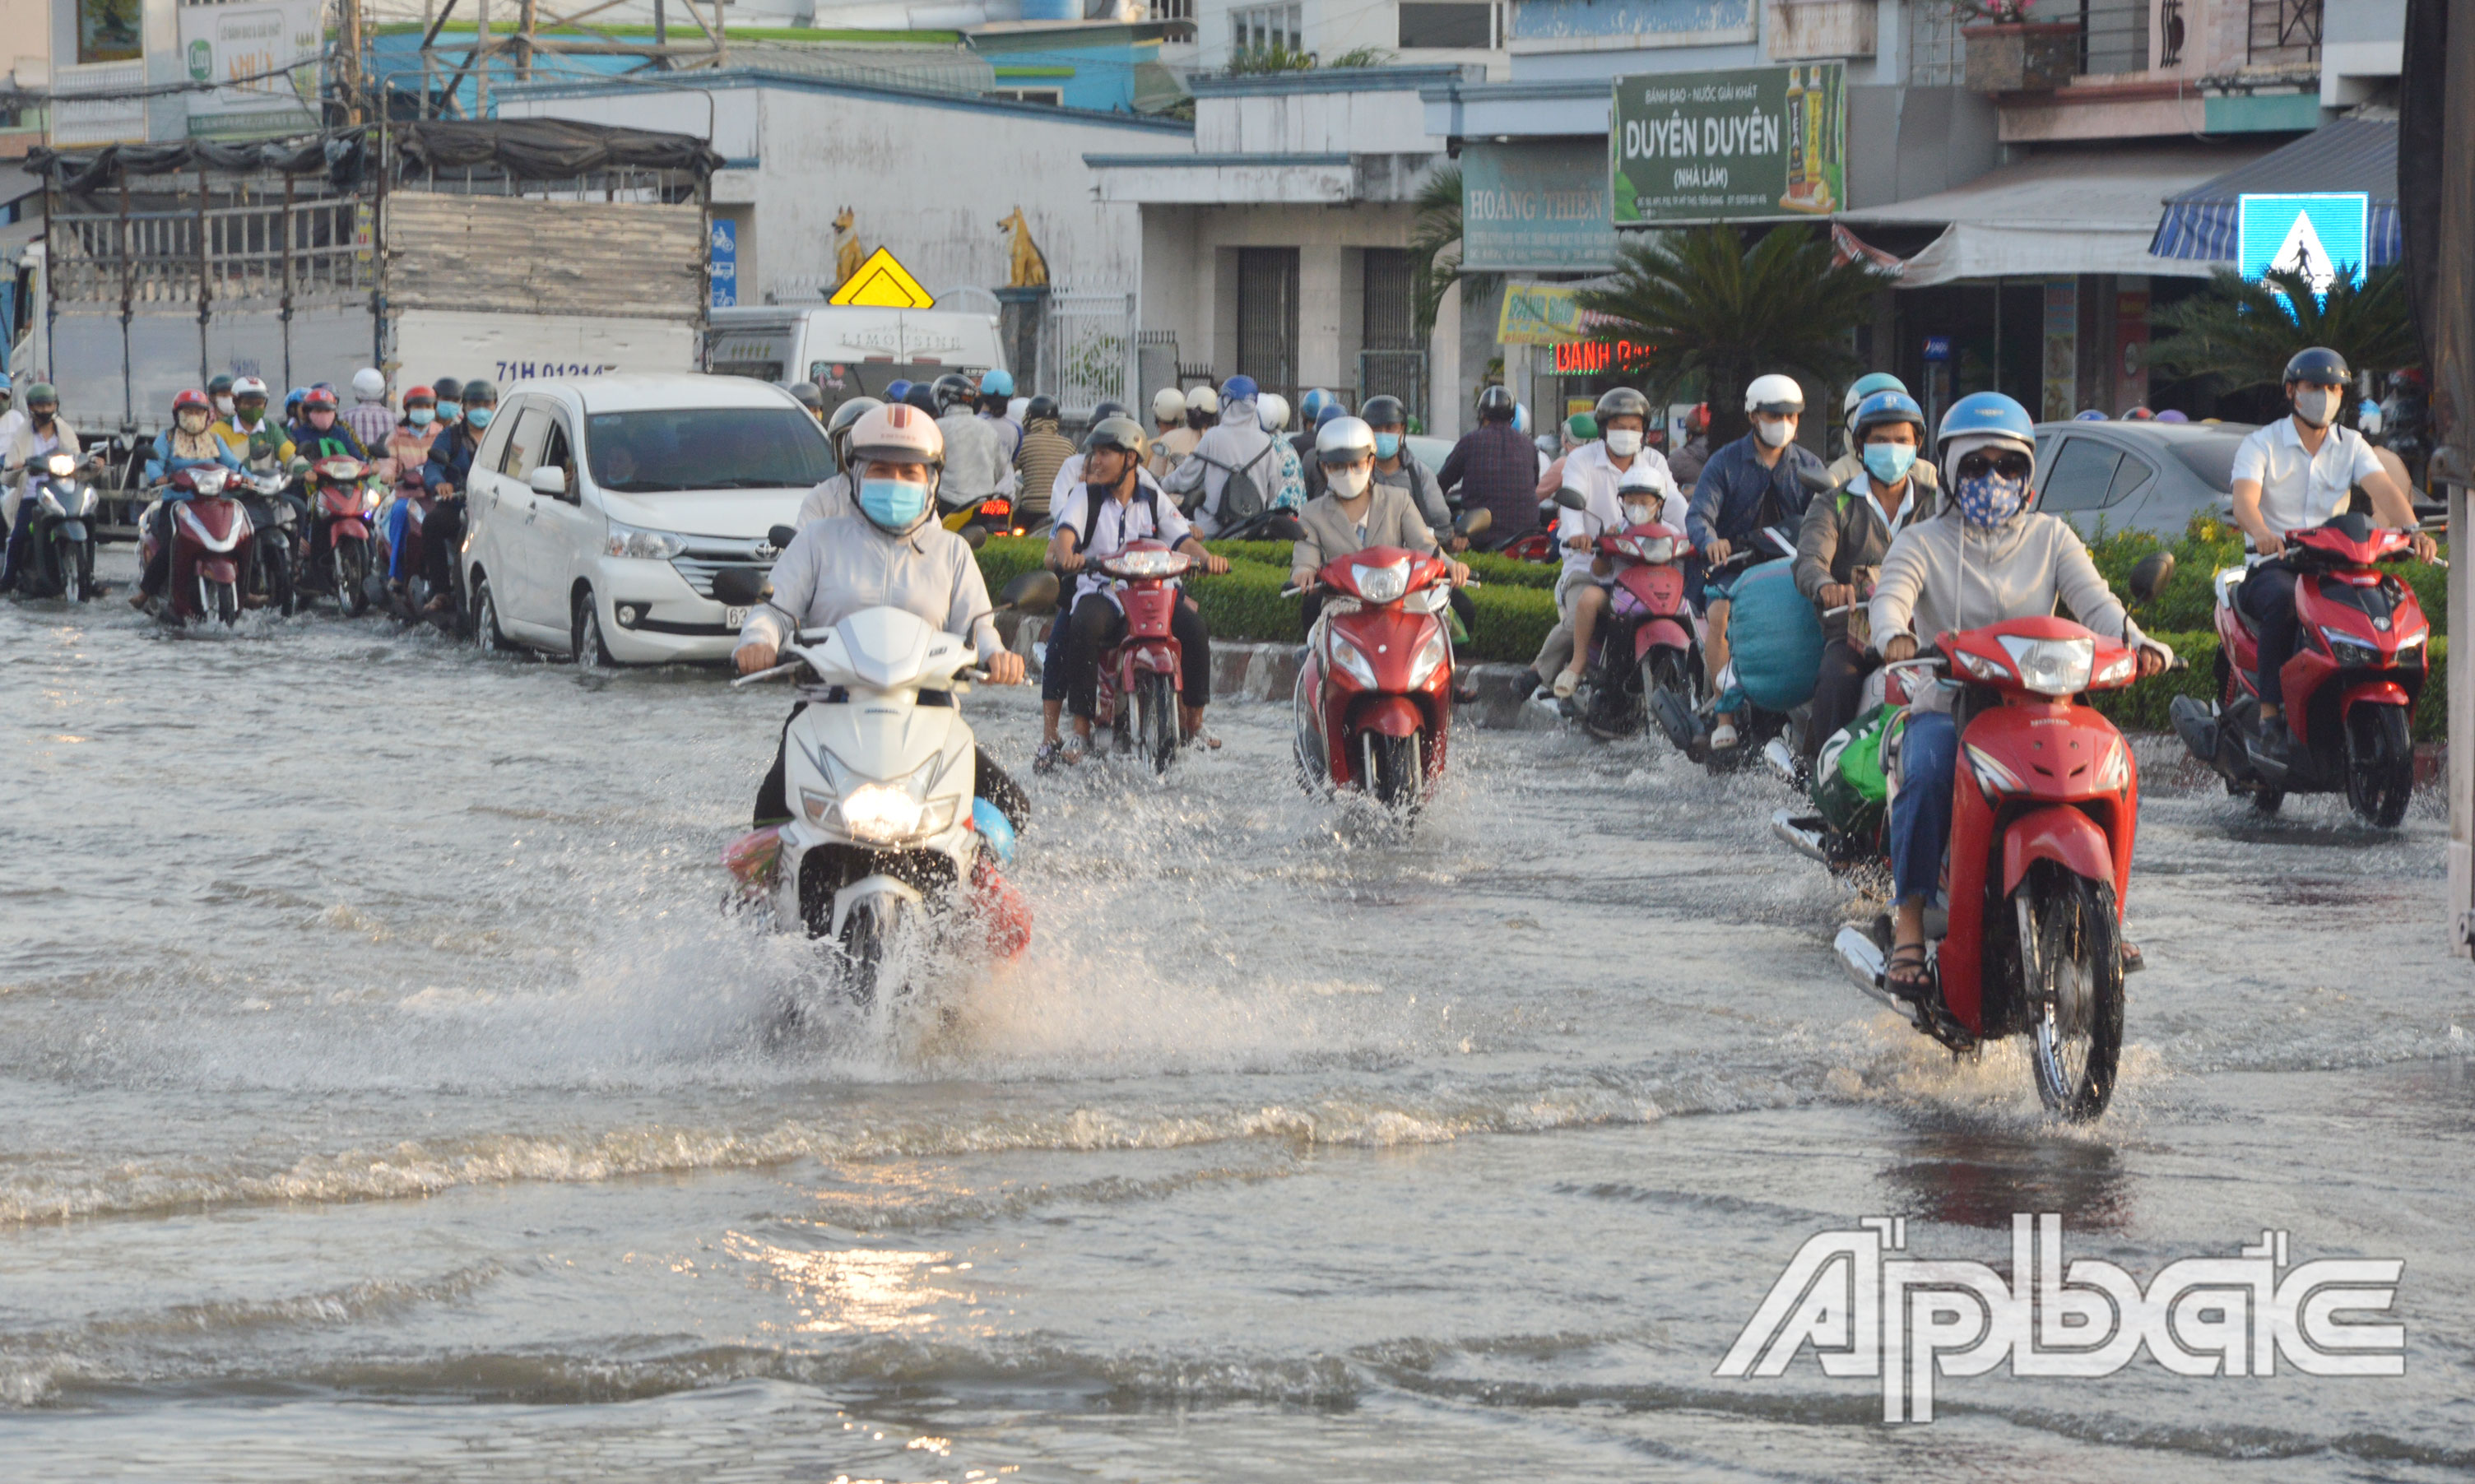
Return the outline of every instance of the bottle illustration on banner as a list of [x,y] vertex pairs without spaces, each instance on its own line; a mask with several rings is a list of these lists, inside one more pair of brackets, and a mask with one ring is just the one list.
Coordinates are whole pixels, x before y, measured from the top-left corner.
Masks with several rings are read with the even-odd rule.
[[1819,64],[1806,68],[1790,67],[1783,111],[1787,150],[1786,190],[1778,205],[1785,209],[1819,214],[1835,210],[1838,206],[1825,149],[1835,103],[1827,70]]

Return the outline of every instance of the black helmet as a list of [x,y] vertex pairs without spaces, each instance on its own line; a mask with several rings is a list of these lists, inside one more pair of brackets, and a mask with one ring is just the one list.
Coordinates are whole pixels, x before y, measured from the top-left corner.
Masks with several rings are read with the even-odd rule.
[[1097,450],[1115,450],[1129,453],[1139,459],[1147,451],[1147,438],[1140,425],[1120,413],[1096,420],[1082,448],[1087,455]]
[[462,383],[460,400],[464,405],[486,404],[495,405],[498,401],[498,394],[493,384],[487,380],[476,378]]
[[1103,400],[1095,404],[1092,410],[1090,421],[1095,427],[1100,423],[1112,418],[1122,418],[1128,416],[1122,403],[1113,400]]
[[1593,415],[1603,433],[1611,419],[1617,417],[1633,417],[1641,419],[1647,428],[1651,419],[1652,405],[1644,393],[1630,387],[1618,386],[1603,394],[1596,402]]
[[813,411],[821,411],[823,405],[821,388],[812,381],[800,381],[792,385],[789,389],[794,398],[803,406]]
[[975,394],[971,381],[958,373],[947,373],[938,377],[931,385],[936,412],[941,416],[958,404],[968,406],[974,405]]
[[439,403],[461,402],[462,382],[454,377],[445,377],[437,379],[433,384],[433,390]]
[[1045,394],[1040,394],[1029,399],[1024,411],[1025,422],[1040,421],[1058,422],[1060,418],[1059,406],[1054,398]]
[[1371,426],[1406,426],[1408,419],[1406,407],[1399,398],[1388,395],[1378,395],[1367,400],[1360,409],[1359,416]]
[[2344,359],[2337,351],[2319,347],[2306,348],[2291,357],[2285,368],[2283,382],[2289,388],[2300,382],[2323,386],[2343,386],[2353,379]]
[[232,392],[235,379],[231,374],[220,374],[209,379],[207,388],[209,397],[227,395]]
[[1513,419],[1516,409],[1515,400],[1507,388],[1499,383],[1489,385],[1482,389],[1476,400],[1476,410],[1483,420],[1492,422],[1508,422]]
[[933,419],[940,411],[933,386],[929,383],[920,382],[911,384],[900,399],[901,402],[930,414]]

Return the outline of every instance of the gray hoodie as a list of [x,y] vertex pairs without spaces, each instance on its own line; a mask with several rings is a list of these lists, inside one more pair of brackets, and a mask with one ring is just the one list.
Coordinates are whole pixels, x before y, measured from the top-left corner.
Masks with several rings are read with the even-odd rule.
[[2077,533],[2058,517],[2029,512],[1990,532],[1970,528],[1955,504],[1899,531],[1884,555],[1869,613],[1875,645],[1904,634],[1928,646],[1937,636],[2011,619],[2053,615],[2058,597],[2079,622],[2096,634],[2137,645],[2144,639],[2095,565]]

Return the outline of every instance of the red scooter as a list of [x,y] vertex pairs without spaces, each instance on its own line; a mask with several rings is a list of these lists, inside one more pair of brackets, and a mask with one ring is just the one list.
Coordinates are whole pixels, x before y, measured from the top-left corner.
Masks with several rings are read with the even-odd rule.
[[[1586,727],[1602,737],[1631,734],[1648,717],[1672,738],[1693,738],[1695,715],[1705,690],[1698,622],[1687,596],[1686,566],[1694,548],[1683,531],[1654,521],[1597,535],[1594,550],[1608,562],[1616,584],[1596,642],[1597,662],[1590,698],[1582,708]],[[1587,502],[1578,491],[1566,489],[1556,496],[1558,506],[1585,511]],[[1630,653],[1609,648],[1630,628]]]
[[305,590],[331,593],[345,617],[357,617],[370,607],[367,582],[372,551],[370,517],[379,503],[377,490],[363,483],[371,466],[352,456],[337,454],[314,463],[309,479],[310,528],[307,534],[307,550],[300,567],[298,586]]
[[1311,790],[1358,790],[1398,814],[1414,813],[1443,773],[1452,711],[1453,662],[1449,627],[1450,568],[1444,559],[1393,547],[1373,547],[1336,558],[1317,572],[1315,583],[1331,594],[1311,632],[1293,696],[1296,756],[1303,783]]
[[[231,625],[240,613],[240,574],[249,559],[255,533],[247,513],[231,492],[233,474],[220,465],[197,465],[175,472],[167,480],[168,489],[190,492],[188,498],[167,501],[171,516],[171,563],[167,590],[169,619],[178,624],[211,620]],[[158,549],[154,522],[141,522],[141,563],[151,564]]]
[[1119,554],[1097,564],[1101,572],[1115,580],[1115,593],[1125,617],[1125,633],[1100,659],[1094,722],[1111,727],[1118,750],[1138,749],[1164,775],[1182,739],[1178,703],[1183,650],[1170,622],[1181,596],[1175,581],[1193,565],[1191,558],[1154,539],[1135,540]]
[[2216,576],[2218,699],[2213,704],[2180,696],[2171,701],[2171,718],[2190,753],[2220,773],[2230,793],[2249,793],[2261,814],[2274,814],[2289,791],[2344,791],[2355,814],[2379,828],[2397,826],[2410,802],[2414,764],[2410,720],[2427,678],[2429,625],[2412,588],[2375,566],[2408,554],[2409,534],[2376,527],[2361,513],[2347,513],[2317,527],[2285,533],[2290,554],[2278,557],[2299,572],[2294,596],[2302,644],[2280,669],[2287,725],[2305,754],[2296,767],[2281,770],[2252,755],[2243,739],[2258,732],[2258,642],[2251,618],[2236,602],[2246,571],[2231,568]]
[[1966,688],[1954,709],[1960,724],[1953,817],[1946,867],[1947,923],[1926,919],[1934,985],[1921,1002],[1891,994],[1883,973],[1892,939],[1889,914],[1878,914],[1870,929],[1843,927],[1833,946],[1859,985],[1954,1053],[1973,1051],[1984,1041],[2026,1034],[2038,1090],[2046,1107],[2075,1120],[2101,1115],[2113,1091],[2122,1032],[2124,960],[2120,919],[2137,832],[2138,777],[2132,751],[2109,719],[2078,700],[2084,692],[2128,687],[2138,673],[2133,650],[2066,620],[2039,616],[1938,638],[1940,655],[1885,669],[1944,668]]

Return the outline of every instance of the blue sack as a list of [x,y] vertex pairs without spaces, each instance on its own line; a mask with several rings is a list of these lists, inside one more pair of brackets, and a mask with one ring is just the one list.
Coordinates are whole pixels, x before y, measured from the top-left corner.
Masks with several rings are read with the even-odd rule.
[[1731,657],[1738,684],[1754,705],[1781,714],[1808,701],[1814,693],[1825,638],[1813,604],[1795,587],[1791,559],[1781,558],[1752,567],[1732,584],[1728,634]]

